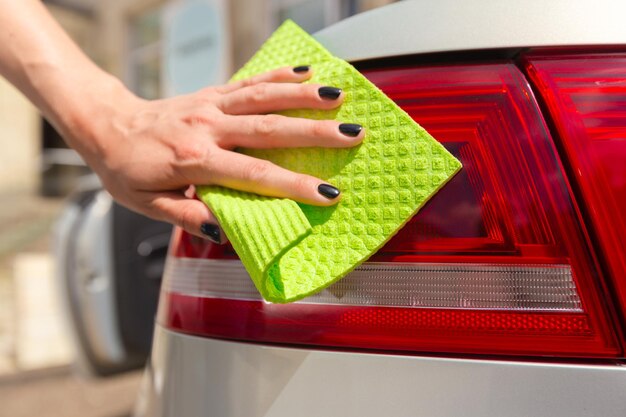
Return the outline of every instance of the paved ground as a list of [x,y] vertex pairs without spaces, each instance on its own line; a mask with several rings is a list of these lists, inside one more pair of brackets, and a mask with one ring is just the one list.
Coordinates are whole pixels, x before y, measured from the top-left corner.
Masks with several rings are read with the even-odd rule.
[[50,230],[62,207],[62,200],[42,198],[32,193],[23,191],[0,195],[0,417],[31,417],[35,416],[56,417],[124,417],[130,415],[140,381],[140,372],[102,380],[81,379],[73,375],[68,365],[71,360],[69,344],[60,327],[60,310],[52,276],[52,259],[50,255]]
[[33,417],[37,416],[54,417],[125,417],[130,416],[140,382],[141,374],[137,372],[118,377],[96,380],[83,380],[73,375],[68,368],[58,368],[0,378],[0,417]]
[[[33,266],[48,273],[44,278],[43,286],[51,287],[49,248],[50,250],[50,230],[63,204],[62,200],[38,197],[34,192],[17,191],[10,193],[0,194],[0,375],[21,370],[19,365],[18,336],[31,330],[18,325],[21,318],[27,319],[28,314],[20,317],[20,311],[25,303],[37,306],[39,301],[17,296],[20,285],[16,285],[15,276],[16,272],[33,277]],[[25,284],[36,287],[37,283],[27,277]],[[51,299],[52,295],[49,291],[46,295]],[[28,260],[35,260],[34,264]]]
[[35,370],[48,367],[66,365],[72,362],[73,352],[64,312],[64,307],[58,282],[54,272],[54,259],[48,252],[23,252],[15,256],[13,264],[13,308],[15,328],[14,335],[14,363],[18,370]]

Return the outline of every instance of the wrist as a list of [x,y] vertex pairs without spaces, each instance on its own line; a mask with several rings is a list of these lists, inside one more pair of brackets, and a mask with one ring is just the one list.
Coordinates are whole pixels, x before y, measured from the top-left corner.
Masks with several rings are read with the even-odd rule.
[[96,82],[92,80],[82,88],[76,87],[76,93],[62,114],[57,115],[60,122],[60,130],[70,146],[80,153],[87,163],[94,168],[105,161],[108,151],[127,136],[132,116],[142,100],[126,88],[120,80],[108,74],[103,72]]

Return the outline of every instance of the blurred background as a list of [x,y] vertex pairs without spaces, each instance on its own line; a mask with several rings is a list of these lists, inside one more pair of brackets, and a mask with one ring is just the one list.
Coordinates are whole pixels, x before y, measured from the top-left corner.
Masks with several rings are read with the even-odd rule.
[[[114,204],[78,156],[17,90],[0,78],[0,416],[130,416],[141,377],[141,369],[149,353],[153,318],[170,227],[143,219]],[[283,20],[290,18],[312,33],[349,16],[390,3],[394,0],[70,0],[43,1],[68,33],[97,64],[125,81],[128,87],[144,98],[152,99],[193,91],[204,86],[225,82],[256,50]]]

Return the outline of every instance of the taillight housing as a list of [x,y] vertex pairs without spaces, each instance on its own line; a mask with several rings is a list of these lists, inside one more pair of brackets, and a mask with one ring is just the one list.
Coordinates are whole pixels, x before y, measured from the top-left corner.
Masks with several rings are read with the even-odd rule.
[[545,103],[558,135],[555,139],[562,150],[573,182],[580,193],[581,201],[591,229],[597,239],[610,280],[610,284],[621,306],[622,313],[626,311],[626,53],[598,53],[560,54],[551,51],[531,53],[525,57],[525,69]]
[[350,349],[539,356],[614,357],[622,352],[612,329],[612,318],[599,284],[603,280],[556,151],[528,82],[512,62],[476,65],[419,67],[372,70],[364,74],[463,162],[464,168],[394,237],[366,263],[345,278],[313,297],[289,305],[273,305],[260,299],[241,264],[228,247],[220,248],[179,231],[175,235],[166,270],[159,321],[170,329],[196,335],[260,342]]

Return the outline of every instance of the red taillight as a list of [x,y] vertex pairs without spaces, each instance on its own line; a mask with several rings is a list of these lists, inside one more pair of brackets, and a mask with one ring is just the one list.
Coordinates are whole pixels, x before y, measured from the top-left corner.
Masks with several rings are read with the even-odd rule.
[[540,95],[544,99],[558,133],[558,139],[566,157],[574,181],[580,190],[582,201],[600,244],[608,270],[623,312],[626,312],[626,53],[616,54],[596,54],[561,56],[528,55],[526,68]]
[[[240,262],[210,255],[212,245],[196,242],[195,260],[179,248],[190,239],[179,233],[166,269],[165,290],[159,321],[172,329],[193,334],[255,341],[351,348],[517,355],[614,356],[620,352],[598,284],[599,272],[581,226],[553,144],[526,80],[512,63],[484,65],[394,69],[366,72],[367,76],[462,161],[464,168],[385,247],[355,272],[317,295],[291,305],[273,305],[261,301]],[[406,178],[407,186],[420,178]]]

